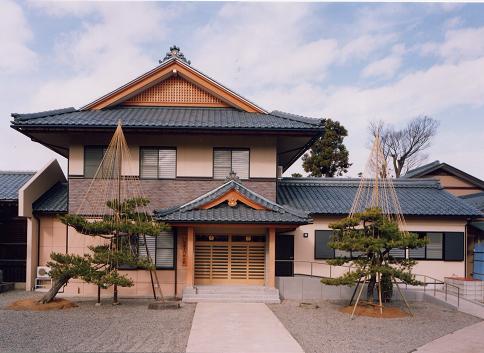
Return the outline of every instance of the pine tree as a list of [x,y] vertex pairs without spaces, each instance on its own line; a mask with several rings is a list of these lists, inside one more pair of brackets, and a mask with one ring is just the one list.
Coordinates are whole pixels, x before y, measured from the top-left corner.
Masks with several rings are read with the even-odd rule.
[[324,135],[320,138],[312,145],[309,153],[304,154],[303,159],[303,167],[306,172],[310,173],[310,176],[317,177],[325,176],[326,177],[332,177],[336,175],[341,176],[346,173],[351,165],[349,162],[349,155],[348,151],[343,143],[344,138],[348,135],[346,128],[336,121],[327,118],[324,122]]
[[53,280],[52,288],[41,298],[40,303],[50,303],[55,297],[60,289],[71,279],[79,278],[88,283],[92,283],[104,289],[114,286],[127,287],[133,286],[133,282],[128,276],[120,274],[118,270],[122,267],[153,269],[154,267],[150,259],[138,255],[136,240],[141,236],[156,236],[168,228],[165,224],[152,221],[150,217],[144,213],[137,212],[137,208],[147,206],[150,201],[144,198],[130,198],[120,203],[116,201],[109,201],[105,204],[112,212],[101,219],[92,221],[83,216],[75,214],[69,214],[59,217],[64,224],[72,227],[82,235],[105,238],[105,244],[89,247],[90,253],[82,255],[51,253],[51,260],[47,265],[51,268],[50,275]]
[[331,248],[353,253],[353,258],[343,257],[333,259],[326,261],[331,265],[339,266],[352,263],[356,269],[339,277],[322,279],[321,282],[328,285],[356,285],[363,278],[369,278],[367,297],[368,301],[373,301],[375,286],[378,274],[382,275],[382,287],[386,286],[390,292],[387,299],[391,299],[392,278],[398,279],[407,284],[414,285],[420,284],[411,273],[411,269],[415,264],[415,260],[390,256],[390,250],[395,248],[402,249],[413,249],[426,245],[426,239],[419,239],[417,235],[399,230],[398,223],[383,214],[379,208],[369,208],[364,211],[350,216],[330,225],[334,232],[329,244]]

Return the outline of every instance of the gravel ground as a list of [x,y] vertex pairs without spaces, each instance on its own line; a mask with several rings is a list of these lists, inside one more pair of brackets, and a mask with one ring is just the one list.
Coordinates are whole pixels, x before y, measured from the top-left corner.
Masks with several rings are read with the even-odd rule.
[[412,307],[415,317],[410,317],[394,319],[387,319],[360,317],[350,320],[350,316],[338,311],[342,304],[325,301],[318,302],[319,309],[300,308],[298,301],[286,301],[278,305],[273,304],[269,305],[271,309],[307,353],[333,352],[344,353],[354,352],[363,353],[367,352],[376,353],[398,353],[409,352],[421,346],[442,336],[482,320],[477,318],[442,306],[424,302],[412,303]]
[[24,298],[30,298],[34,294],[21,291],[15,291],[0,294],[0,351],[49,352],[67,351],[86,352],[106,352],[110,351],[125,352],[185,352],[195,308],[194,304],[184,304],[180,310],[147,310],[150,300],[136,299],[121,299],[122,305],[112,306],[109,300],[105,300],[102,306],[98,307],[94,306],[94,301],[76,301],[78,308],[45,312],[30,312],[9,310],[5,308],[10,302]]

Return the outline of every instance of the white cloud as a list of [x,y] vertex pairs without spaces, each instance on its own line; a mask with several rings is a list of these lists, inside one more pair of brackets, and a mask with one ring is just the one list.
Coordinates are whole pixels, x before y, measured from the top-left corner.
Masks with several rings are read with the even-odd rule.
[[80,106],[116,88],[157,65],[156,59],[149,56],[143,49],[147,43],[155,43],[165,39],[169,29],[167,22],[172,17],[172,11],[164,10],[154,4],[150,3],[124,3],[120,4],[106,3],[88,3],[84,6],[74,3],[72,9],[69,3],[60,3],[56,9],[57,3],[44,8],[47,14],[59,16],[64,15],[80,16],[81,24],[80,28],[67,33],[63,33],[57,38],[55,64],[62,65],[64,69],[69,70],[74,73],[66,77],[55,77],[43,83],[33,98],[33,106],[37,109],[46,109],[66,105]]
[[365,78],[373,77],[387,79],[392,78],[396,73],[401,66],[402,62],[402,57],[405,52],[405,46],[401,44],[395,45],[392,49],[392,54],[386,57],[368,64],[362,71],[362,76]]
[[37,61],[37,55],[33,50],[28,47],[28,43],[32,40],[33,35],[22,9],[19,5],[11,1],[0,1],[0,41],[1,45],[0,52],[0,73],[7,74],[12,74],[21,72],[28,73],[36,67]]

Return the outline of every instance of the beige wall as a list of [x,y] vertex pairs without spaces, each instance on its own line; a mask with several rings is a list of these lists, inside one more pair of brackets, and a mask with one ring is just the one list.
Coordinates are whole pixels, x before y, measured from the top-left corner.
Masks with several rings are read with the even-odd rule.
[[[46,265],[50,258],[50,253],[55,252],[82,255],[89,252],[88,246],[102,244],[104,239],[80,234],[71,227],[68,228],[68,232],[66,235],[66,227],[56,216],[41,216],[40,221],[39,246],[39,266]],[[152,287],[149,272],[144,270],[135,270],[133,271],[122,271],[126,274],[134,281],[134,286],[129,288],[119,288],[119,293],[120,297],[152,297]],[[183,232],[179,232],[177,242],[177,266],[178,270],[177,283],[177,292],[180,297],[185,281],[184,247],[185,245]],[[64,290],[64,295],[97,296],[97,287],[77,279],[72,279]],[[167,296],[171,296],[175,295],[175,271],[171,270],[158,270],[157,272],[163,294]],[[112,297],[112,288],[106,290],[102,290],[102,297]],[[34,262],[32,271],[35,271],[37,264],[37,258],[35,255],[30,261]],[[30,246],[36,250],[31,252],[37,254],[37,244],[36,240]]]
[[[330,269],[329,265],[325,265],[325,260],[314,260],[314,253],[315,230],[329,230],[329,224],[340,219],[336,217],[328,217],[314,216],[314,223],[312,224],[301,226],[292,233],[295,237],[294,247],[295,269],[295,273],[305,273],[310,274],[312,269],[313,275],[325,276],[329,276],[331,271],[332,276],[340,275],[349,270],[343,267],[338,268],[334,267]],[[420,261],[414,269],[413,273],[422,274],[440,279],[446,276],[465,276],[465,261],[454,262],[442,261]],[[421,219],[411,218],[406,220],[408,231],[437,231],[460,232],[465,232],[465,220],[419,218]],[[303,233],[308,233],[308,238],[303,237]],[[324,264],[311,264],[311,262],[319,262]]]
[[[250,178],[275,178],[277,158],[276,137],[222,135],[159,135],[129,136],[128,140],[132,161],[130,166],[124,168],[124,173],[128,175],[139,175],[139,146],[161,146],[177,148],[177,177],[212,177],[213,161],[213,147],[250,148]],[[70,148],[69,155],[69,175],[83,175],[84,148],[82,144],[73,143]],[[105,144],[105,141],[90,141],[89,144]]]
[[427,176],[423,176],[423,178],[433,179],[437,179],[443,187],[449,192],[457,196],[467,195],[484,191],[473,184],[459,178],[453,175],[429,175]]

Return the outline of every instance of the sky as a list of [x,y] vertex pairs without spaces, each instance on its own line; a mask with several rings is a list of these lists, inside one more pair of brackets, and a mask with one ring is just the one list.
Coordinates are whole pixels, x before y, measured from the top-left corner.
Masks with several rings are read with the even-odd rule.
[[[2,0],[0,7],[0,170],[37,170],[56,157],[65,169],[66,159],[10,128],[11,113],[27,113],[67,107],[80,107],[156,66],[172,44],[177,44],[196,68],[269,111],[278,110],[318,118],[330,118],[343,124],[350,134],[345,140],[352,165],[347,176],[355,176],[363,169],[369,153],[368,122],[381,120],[399,129],[416,116],[427,115],[439,121],[439,131],[427,152],[426,162],[443,161],[484,180],[484,4],[422,3],[418,4],[314,3],[282,3],[166,2],[162,3],[40,2],[17,2]],[[285,173],[302,172],[300,160]]]

